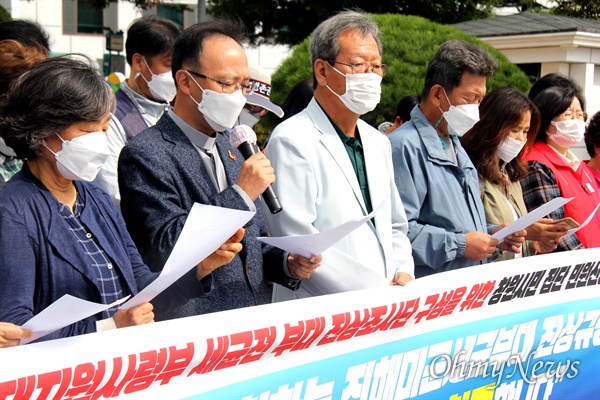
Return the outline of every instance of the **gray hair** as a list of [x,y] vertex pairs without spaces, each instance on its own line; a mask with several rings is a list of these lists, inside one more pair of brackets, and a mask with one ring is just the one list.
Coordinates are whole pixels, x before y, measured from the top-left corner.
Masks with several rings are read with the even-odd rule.
[[427,98],[432,87],[437,84],[441,85],[448,93],[460,85],[464,72],[468,72],[477,76],[487,77],[493,77],[498,67],[498,62],[490,53],[479,46],[475,44],[456,40],[450,40],[443,43],[439,48],[437,52],[431,60],[427,69],[425,80],[425,85],[422,94],[423,99]]
[[85,56],[77,55],[78,59],[59,57],[51,58],[41,61],[33,66],[12,83],[0,108],[0,133],[7,145],[13,148],[19,158],[33,159],[38,156],[46,138],[62,132],[74,123],[99,121],[115,108],[116,102],[113,91],[99,73],[94,62]]
[[365,36],[372,36],[376,42],[380,55],[382,52],[382,47],[379,35],[379,29],[376,23],[368,16],[365,13],[351,10],[347,10],[339,13],[322,22],[313,32],[311,36],[309,47],[311,58],[311,65],[314,67],[315,60],[320,59],[327,61],[335,60],[340,51],[339,36],[342,33],[348,31],[358,31]]

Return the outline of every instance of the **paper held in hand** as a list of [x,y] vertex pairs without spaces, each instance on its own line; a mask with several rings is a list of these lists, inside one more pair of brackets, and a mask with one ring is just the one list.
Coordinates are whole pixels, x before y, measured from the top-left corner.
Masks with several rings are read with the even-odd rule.
[[521,230],[526,228],[575,198],[570,198],[566,199],[562,197],[558,197],[539,207],[513,222],[507,226],[501,229],[492,235],[492,238],[498,239],[501,244],[507,236]]
[[291,253],[300,255],[308,258],[315,255],[319,255],[366,222],[377,214],[383,207],[386,202],[382,202],[379,206],[374,209],[371,213],[363,217],[351,220],[343,224],[326,231],[312,234],[281,237],[258,237],[257,239],[271,245],[278,247]]

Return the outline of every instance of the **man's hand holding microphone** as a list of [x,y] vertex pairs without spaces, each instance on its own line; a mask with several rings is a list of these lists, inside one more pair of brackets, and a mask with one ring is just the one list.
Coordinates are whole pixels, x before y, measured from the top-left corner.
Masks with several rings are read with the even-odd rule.
[[[233,147],[238,149],[245,159],[236,183],[254,202],[261,194],[267,206],[272,214],[280,212],[282,208],[273,189],[270,185],[274,183],[276,179],[273,169],[270,162],[267,158],[258,148],[256,144],[256,135],[251,127],[244,125],[237,125],[231,130],[230,142]],[[322,259],[321,255],[313,256],[309,258],[298,255],[289,254],[288,259],[288,269],[293,278],[300,279],[307,279],[315,272],[320,265]]]

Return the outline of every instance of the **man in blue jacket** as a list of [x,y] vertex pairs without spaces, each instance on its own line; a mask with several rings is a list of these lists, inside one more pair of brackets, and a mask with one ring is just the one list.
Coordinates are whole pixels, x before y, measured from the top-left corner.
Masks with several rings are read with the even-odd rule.
[[520,253],[523,231],[510,236],[501,244],[489,235],[500,227],[486,224],[484,208],[480,198],[477,172],[458,139],[479,120],[478,106],[486,93],[486,78],[493,76],[497,68],[497,61],[488,52],[476,45],[456,40],[451,40],[442,44],[428,66],[420,104],[411,111],[411,120],[388,136],[391,142],[395,181],[406,212],[409,224],[408,236],[411,242],[415,264],[415,274],[417,278],[436,273],[485,263],[498,247]]

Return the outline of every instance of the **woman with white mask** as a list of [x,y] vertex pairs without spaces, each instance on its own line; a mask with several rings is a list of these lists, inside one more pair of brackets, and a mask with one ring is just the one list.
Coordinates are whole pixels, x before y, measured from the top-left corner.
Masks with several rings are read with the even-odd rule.
[[[573,88],[551,87],[541,92],[535,97],[534,102],[541,114],[541,124],[536,134],[535,143],[530,152],[525,154],[524,159],[529,162],[529,174],[521,181],[525,202],[529,211],[557,197],[575,198],[550,215],[554,220],[569,217],[581,224],[589,217],[600,201],[600,197],[595,186],[594,178],[570,149],[583,139],[585,130],[584,112]],[[600,247],[600,213],[596,213],[588,225],[572,235],[566,236],[556,251],[595,247]]]
[[[39,62],[22,75],[10,88],[0,109],[0,133],[7,143],[25,163],[21,171],[0,189],[0,319],[20,326],[66,294],[97,303],[111,304],[130,295],[134,295],[158,277],[144,265],[126,228],[120,212],[112,205],[109,196],[91,183],[109,153],[106,134],[111,111],[116,107],[114,93],[98,73],[96,65],[91,61],[56,57]],[[153,304],[145,303],[127,310],[118,310],[115,306],[41,338],[46,340],[153,322]],[[195,293],[201,293],[201,280],[208,270],[229,262],[241,248],[239,241],[244,234],[241,229],[232,239],[190,271],[198,280],[198,286],[175,284],[154,300],[157,309],[185,303]]]
[[[527,213],[519,180],[527,175],[527,166],[521,159],[523,152],[533,144],[540,118],[538,110],[528,98],[513,88],[500,88],[492,91],[484,98],[480,106],[480,119],[461,139],[461,144],[467,152],[477,170],[480,182],[480,192],[485,211],[487,222],[492,224],[511,223]],[[491,262],[512,259],[522,256],[529,256],[539,252],[543,253],[553,251],[560,242],[560,237],[568,230],[565,225],[556,223],[549,219],[542,219],[526,229],[527,235],[520,254],[499,250],[490,258]]]

